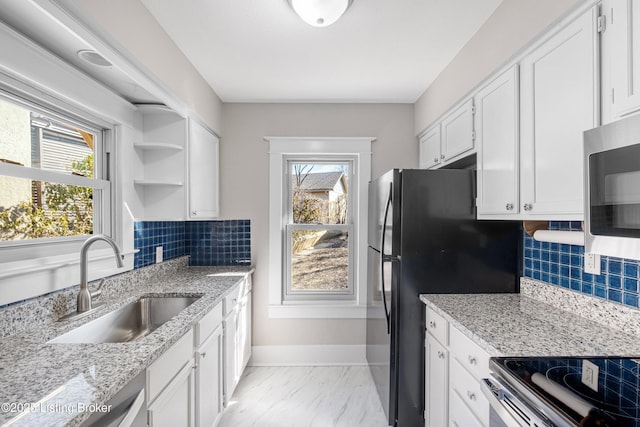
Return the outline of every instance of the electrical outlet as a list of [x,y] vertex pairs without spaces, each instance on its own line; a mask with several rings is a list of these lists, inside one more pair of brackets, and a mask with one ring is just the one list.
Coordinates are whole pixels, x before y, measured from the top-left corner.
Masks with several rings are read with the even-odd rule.
[[593,390],[597,392],[598,391],[598,387],[599,367],[593,363],[587,360],[583,360],[582,369],[581,382]]
[[163,248],[162,246],[158,246],[157,248],[156,246],[156,263],[159,263],[163,261]]
[[596,275],[601,275],[600,262],[600,255],[596,254],[588,253],[585,252],[584,257],[584,272]]

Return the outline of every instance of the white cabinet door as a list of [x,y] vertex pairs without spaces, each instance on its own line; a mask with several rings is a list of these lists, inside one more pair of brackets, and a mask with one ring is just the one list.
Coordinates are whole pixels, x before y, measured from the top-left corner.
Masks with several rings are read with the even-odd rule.
[[447,425],[448,401],[448,351],[434,338],[427,333],[426,343],[425,372],[425,423],[427,427],[438,427]]
[[194,378],[193,361],[189,361],[157,398],[149,407],[148,414],[149,427],[173,427],[177,426],[194,427]]
[[476,111],[474,120],[477,139],[477,208],[478,216],[487,215],[510,215],[519,213],[519,182],[518,178],[519,164],[519,100],[518,67],[514,66],[497,77],[480,90],[475,96]]
[[523,59],[521,66],[521,207],[525,213],[533,216],[562,215],[564,219],[583,219],[583,132],[596,126],[598,114],[597,93],[598,84],[596,16],[594,8],[571,23]]
[[252,293],[250,292],[242,298],[239,304],[238,325],[238,343],[239,347],[238,352],[238,377],[241,376],[251,356],[252,328],[251,322],[252,300]]
[[635,0],[604,0],[602,4],[602,10],[607,22],[605,30],[602,36],[603,53],[609,61],[611,86],[605,99],[611,103],[611,112],[613,117],[617,118],[640,110],[640,33],[638,29],[640,25],[640,4]]
[[440,124],[438,124],[429,130],[420,138],[419,147],[419,168],[424,169],[428,169],[440,164],[441,158],[440,159],[441,153],[440,149],[441,141]]
[[473,99],[470,99],[462,105],[443,118],[441,122],[441,160],[447,161],[474,148],[473,119]]
[[237,306],[234,306],[228,313],[223,322],[224,328],[224,376],[223,380],[224,388],[224,407],[228,405],[239,379],[237,374],[238,368],[238,347],[237,342],[238,336],[237,332],[238,318]]
[[223,411],[223,338],[222,326],[219,326],[200,347],[196,353],[196,420],[198,427],[211,427],[216,426]]
[[603,4],[603,14],[608,17],[607,26],[603,35],[603,44],[609,49],[608,56],[611,61],[611,92],[608,96],[612,106],[612,112],[615,117],[619,117],[640,110],[640,5],[637,0],[605,0]]
[[189,207],[188,218],[193,219],[202,219],[215,218],[219,216],[219,141],[217,137],[205,128],[191,119],[189,125]]

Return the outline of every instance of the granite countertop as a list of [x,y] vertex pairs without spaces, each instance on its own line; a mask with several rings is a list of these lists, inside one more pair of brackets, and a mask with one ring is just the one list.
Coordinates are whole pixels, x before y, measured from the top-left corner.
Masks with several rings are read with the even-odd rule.
[[520,294],[426,294],[420,297],[423,302],[477,343],[493,356],[640,356],[640,336],[609,327],[578,314],[583,307],[576,306],[573,312],[567,307],[559,308],[527,295]]
[[[86,318],[59,322],[42,321],[42,309],[33,309],[25,314],[26,309],[13,310],[23,316],[22,322],[29,322],[29,316],[33,316],[32,327],[0,340],[0,426],[78,426],[91,415],[91,406],[104,404],[127,383],[152,363],[218,303],[252,269],[248,268],[223,269],[212,267],[181,267],[145,277],[144,283],[131,284],[131,279],[110,287],[108,281],[104,287],[104,293],[100,300],[106,305],[96,313]],[[91,320],[137,299],[142,296],[196,296],[200,298],[152,333],[134,342],[93,344],[48,344],[47,341]]]

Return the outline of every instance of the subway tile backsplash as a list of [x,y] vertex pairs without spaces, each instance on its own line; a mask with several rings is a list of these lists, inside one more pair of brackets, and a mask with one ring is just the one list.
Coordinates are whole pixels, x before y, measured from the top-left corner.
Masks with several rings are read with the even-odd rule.
[[134,247],[140,251],[135,255],[134,268],[139,268],[156,263],[156,247],[163,246],[163,260],[167,260],[190,254],[190,265],[205,266],[249,265],[251,258],[251,233],[249,220],[221,220],[219,221],[139,221],[134,224]]
[[[638,283],[640,262],[635,260],[601,256],[601,275],[594,275],[584,272],[584,248],[580,246],[543,242],[536,241],[525,233],[524,238],[524,276],[543,281],[555,285],[636,308],[639,308],[639,292]],[[581,231],[581,223],[576,221],[550,221],[548,229]]]

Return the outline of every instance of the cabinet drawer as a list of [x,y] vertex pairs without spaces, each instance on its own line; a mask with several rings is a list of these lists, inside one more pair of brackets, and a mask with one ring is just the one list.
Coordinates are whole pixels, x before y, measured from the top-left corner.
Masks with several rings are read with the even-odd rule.
[[456,360],[452,358],[450,368],[450,395],[457,393],[467,407],[468,406],[483,425],[489,425],[489,421],[490,405],[487,399],[482,392],[480,382],[476,379]]
[[223,316],[222,311],[222,307],[223,303],[220,302],[207,314],[197,323],[196,330],[196,347],[198,347],[214,332],[216,328],[220,326]]
[[456,328],[452,326],[450,333],[450,348],[452,356],[459,361],[461,365],[465,367],[477,379],[486,378],[489,374],[489,361],[490,355],[473,341]]
[[237,285],[224,297],[223,312],[225,316],[232,312],[237,305],[241,297],[241,286]]
[[465,404],[460,396],[455,391],[451,390],[449,398],[450,402],[449,427],[488,427],[488,425],[483,425]]
[[148,398],[147,402],[151,403],[160,393],[181,369],[184,365],[190,361],[193,355],[193,345],[194,339],[193,330],[189,330],[186,334],[155,361],[151,366],[147,368],[147,394]]
[[428,308],[426,310],[426,327],[427,331],[437,339],[441,343],[446,346],[448,345],[448,341],[449,335],[448,331],[449,327],[448,322],[444,318],[434,311]]

